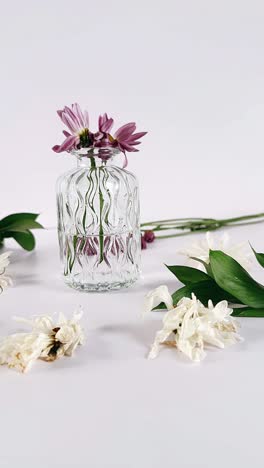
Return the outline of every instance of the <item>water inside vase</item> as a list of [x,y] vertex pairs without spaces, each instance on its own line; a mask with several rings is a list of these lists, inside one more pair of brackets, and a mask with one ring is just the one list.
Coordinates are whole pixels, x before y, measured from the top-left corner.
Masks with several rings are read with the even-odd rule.
[[85,290],[94,290],[96,291],[114,289],[129,286],[137,280],[139,276],[140,236],[138,232],[136,233],[131,230],[127,230],[118,233],[103,235],[92,235],[86,236],[65,234],[63,231],[59,231],[59,239],[61,246],[61,251],[63,256],[62,261],[64,268],[63,273],[66,283],[76,289]]

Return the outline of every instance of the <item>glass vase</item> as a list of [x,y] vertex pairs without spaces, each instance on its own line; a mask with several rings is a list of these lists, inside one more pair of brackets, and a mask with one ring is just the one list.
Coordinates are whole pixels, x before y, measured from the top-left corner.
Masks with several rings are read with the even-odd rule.
[[76,289],[86,291],[100,291],[116,289],[130,286],[138,279],[140,272],[140,263],[141,245],[139,199],[137,178],[131,173],[117,165],[115,161],[119,152],[117,149],[107,149],[82,150],[72,152],[77,158],[77,167],[58,178],[57,190],[58,236],[64,280],[70,286]]

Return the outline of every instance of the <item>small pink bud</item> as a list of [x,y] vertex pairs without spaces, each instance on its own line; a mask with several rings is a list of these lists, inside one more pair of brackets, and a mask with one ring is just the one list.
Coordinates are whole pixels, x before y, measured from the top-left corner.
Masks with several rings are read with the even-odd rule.
[[148,243],[152,243],[155,239],[155,233],[153,231],[149,230],[147,231],[145,231],[144,236],[145,241]]
[[144,238],[145,237],[141,235],[141,249],[143,250],[147,249],[147,244]]

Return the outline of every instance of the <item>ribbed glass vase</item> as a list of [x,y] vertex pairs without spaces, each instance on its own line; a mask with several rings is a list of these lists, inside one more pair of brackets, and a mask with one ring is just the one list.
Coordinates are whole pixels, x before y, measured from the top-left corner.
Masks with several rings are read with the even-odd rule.
[[76,289],[87,291],[101,291],[128,287],[138,279],[140,272],[140,256],[141,252],[138,185],[136,177],[131,173],[115,164],[119,151],[115,149],[82,150],[73,152],[77,158],[77,167],[58,178],[57,190],[58,233],[61,259],[64,279],[67,284]]

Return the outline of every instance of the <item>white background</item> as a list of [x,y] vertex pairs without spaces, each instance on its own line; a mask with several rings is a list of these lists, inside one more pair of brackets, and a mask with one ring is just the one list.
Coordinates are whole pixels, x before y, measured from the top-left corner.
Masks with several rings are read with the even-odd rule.
[[[1,215],[16,211],[42,212],[41,221],[50,228],[56,225],[55,182],[57,177],[76,163],[70,156],[53,154],[50,147],[62,141],[61,126],[55,110],[76,101],[88,109],[95,129],[98,114],[106,111],[116,119],[117,126],[132,120],[137,122],[139,131],[147,130],[139,152],[129,155],[129,169],[138,175],[141,191],[142,220],[187,216],[230,216],[263,211],[264,41],[264,7],[262,1],[145,0],[125,1],[2,0],[0,24],[1,92],[1,162],[0,181]],[[263,335],[264,323],[259,320],[244,320],[243,333],[247,342],[229,351],[212,353],[202,366],[194,366],[167,350],[153,363],[144,358],[161,318],[157,315],[142,323],[139,316],[144,293],[164,281],[173,289],[175,285],[161,264],[181,261],[176,252],[188,239],[166,241],[145,252],[143,258],[144,280],[132,290],[109,295],[81,295],[66,288],[60,280],[55,230],[39,233],[37,252],[28,255],[9,245],[14,250],[12,271],[16,287],[2,295],[0,324],[4,334],[15,330],[10,317],[63,310],[69,313],[80,303],[84,308],[87,344],[75,358],[50,365],[39,363],[26,378],[1,368],[0,447],[1,466],[16,467],[50,466],[139,468],[182,467],[262,467]],[[262,227],[232,231],[235,240],[250,239],[259,250],[264,250]]]
[[54,186],[57,176],[75,164],[67,155],[57,155],[49,149],[62,140],[61,125],[55,111],[76,100],[89,109],[94,128],[99,114],[105,111],[116,117],[117,125],[136,120],[139,130],[149,130],[142,144],[140,153],[130,155],[129,168],[139,176],[141,186],[143,218],[165,216],[230,214],[255,210],[262,211],[262,165],[264,149],[263,133],[264,117],[264,55],[263,51],[264,31],[264,9],[262,1],[146,1],[62,1],[13,1],[1,3],[1,152],[2,168],[0,178],[3,209],[41,211],[50,223],[55,223]]

